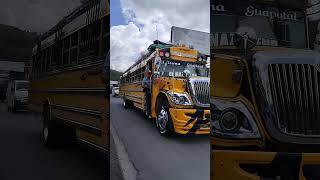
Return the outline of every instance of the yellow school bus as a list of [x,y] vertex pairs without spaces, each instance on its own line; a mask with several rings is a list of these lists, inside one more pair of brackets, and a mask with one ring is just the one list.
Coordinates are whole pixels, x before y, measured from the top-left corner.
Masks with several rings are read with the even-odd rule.
[[319,66],[320,54],[310,50],[306,50],[308,46],[307,28],[305,21],[304,10],[298,9],[305,5],[293,7],[296,3],[300,5],[300,1],[290,1],[289,5],[282,1],[278,1],[284,3],[274,4],[270,1],[222,1],[216,0],[212,6],[211,27],[212,40],[211,49],[211,116],[211,179],[216,180],[230,179],[245,180],[272,179],[320,179],[319,169],[320,165],[320,125],[319,86],[320,70]]
[[209,70],[206,65],[208,56],[200,54],[198,51],[181,45],[176,45],[166,44],[156,40],[148,49],[148,54],[145,55],[126,71],[122,74],[119,87],[120,89],[119,95],[123,98],[124,107],[135,107],[146,112],[146,103],[145,92],[143,92],[142,83],[144,76],[144,72],[149,70],[152,74],[151,93],[151,119],[155,121],[161,135],[170,135],[175,133],[184,134],[209,134],[210,129],[209,125],[210,117],[209,119],[210,112],[209,108],[210,104],[209,99],[210,84],[208,74]]
[[41,36],[37,44],[33,50],[33,57],[29,72],[30,86],[30,111],[41,112],[42,132],[42,139],[45,146],[52,147],[60,146],[75,140],[103,152],[107,153],[109,145],[109,110],[108,106],[109,102],[107,91],[109,62],[108,56],[109,48],[109,1],[105,0],[97,1],[86,1],[47,32]]

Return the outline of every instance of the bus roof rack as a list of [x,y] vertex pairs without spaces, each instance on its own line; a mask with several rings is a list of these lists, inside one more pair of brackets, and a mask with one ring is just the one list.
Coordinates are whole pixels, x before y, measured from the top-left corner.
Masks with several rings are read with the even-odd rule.
[[40,37],[40,41],[44,40],[45,39],[55,33],[62,29],[63,27],[72,21],[76,18],[84,13],[89,9],[96,4],[97,4],[101,1],[99,0],[84,0],[86,1],[82,1],[80,6],[74,9],[71,13],[66,16],[61,20],[54,26],[49,30],[42,35]]
[[158,49],[169,48],[173,46],[172,44],[165,43],[158,40],[156,40],[152,43],[154,44],[152,44],[148,47],[148,51],[151,53],[153,53],[158,47]]

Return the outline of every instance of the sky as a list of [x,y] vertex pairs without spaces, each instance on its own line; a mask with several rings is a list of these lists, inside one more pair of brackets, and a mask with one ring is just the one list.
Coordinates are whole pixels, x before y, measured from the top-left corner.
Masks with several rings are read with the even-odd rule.
[[74,8],[80,5],[80,0],[1,0],[0,11],[0,24],[3,24],[18,27],[19,29],[26,30],[34,32],[45,32],[56,24],[60,20],[65,16],[69,14]]
[[205,32],[209,32],[210,28],[210,0],[173,0],[149,1],[143,0],[111,0],[111,18],[110,41],[111,39],[110,63],[111,69],[117,70],[123,72],[135,62],[141,54],[145,52],[150,44],[157,39],[164,42],[169,42],[171,37],[170,38],[171,27],[174,26],[186,28]]

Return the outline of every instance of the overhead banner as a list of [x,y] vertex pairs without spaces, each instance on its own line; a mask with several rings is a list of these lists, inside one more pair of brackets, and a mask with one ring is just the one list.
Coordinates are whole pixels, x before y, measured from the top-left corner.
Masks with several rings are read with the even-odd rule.
[[[211,12],[214,14],[219,14],[234,15],[250,17],[258,16],[265,17],[272,19],[276,18],[280,20],[289,20],[296,21],[303,20],[304,16],[303,17],[304,11],[303,9],[290,8],[290,6],[279,6],[276,2],[272,3],[269,1],[265,1],[270,3],[262,3],[260,0],[259,2],[244,0],[239,0],[235,1],[231,0],[214,0],[214,1],[211,5]],[[292,1],[293,4],[296,1]]]
[[230,0],[214,0],[211,5],[211,12],[218,14],[224,14],[244,16],[263,16],[273,18],[275,17],[281,19],[287,19],[294,20],[298,19],[299,15],[304,12],[304,4],[303,0],[264,0],[266,1],[260,0],[255,0],[250,1],[246,0],[236,0],[238,1]]
[[210,53],[210,33],[202,32],[188,29],[176,27],[173,26],[171,32],[171,43],[176,44],[184,44],[188,46],[193,46],[195,50],[196,50],[203,54],[209,55]]
[[283,0],[281,1],[257,1],[239,0],[235,1],[231,0],[215,0],[211,2],[211,48],[214,48],[224,46],[234,46],[234,38],[236,33],[239,33],[239,29],[246,31],[241,31],[240,34],[245,35],[255,40],[256,46],[270,46],[275,47],[280,46],[284,47],[305,48],[306,44],[305,32],[304,11],[298,8],[292,8],[301,3],[299,0],[292,1],[293,4],[288,5],[289,3]]

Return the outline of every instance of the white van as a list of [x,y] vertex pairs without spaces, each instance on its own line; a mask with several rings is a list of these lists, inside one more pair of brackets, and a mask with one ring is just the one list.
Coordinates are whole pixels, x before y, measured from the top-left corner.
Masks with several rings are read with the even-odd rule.
[[29,87],[29,81],[21,80],[11,80],[8,85],[6,96],[7,99],[8,111],[13,112],[20,109],[26,109],[27,106],[29,101],[29,96],[28,98],[29,92],[28,93]]

